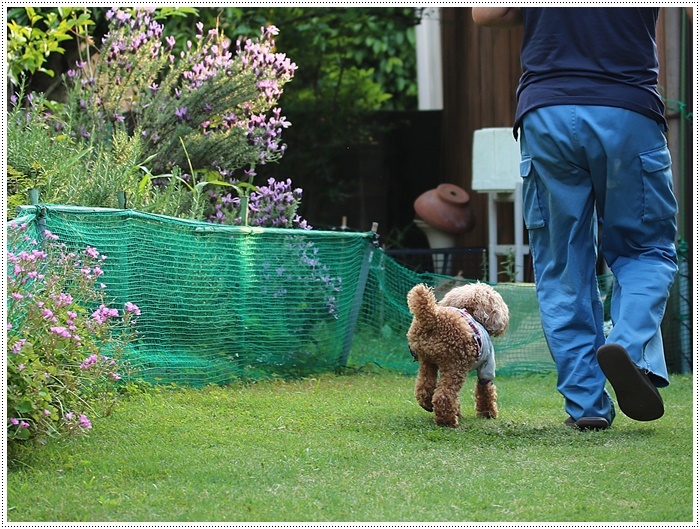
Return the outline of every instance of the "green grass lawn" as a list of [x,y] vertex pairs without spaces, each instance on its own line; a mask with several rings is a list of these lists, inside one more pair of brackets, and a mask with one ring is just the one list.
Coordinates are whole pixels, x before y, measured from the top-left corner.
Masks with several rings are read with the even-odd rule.
[[438,428],[412,398],[413,378],[386,373],[321,376],[293,382],[276,381],[205,389],[155,389],[120,401],[109,417],[94,420],[90,435],[50,443],[23,453],[20,462],[12,462],[6,478],[7,518],[9,522],[302,522],[346,521],[351,522],[409,521],[420,522],[693,522],[693,382],[690,376],[674,376],[670,387],[661,391],[666,403],[666,416],[652,423],[635,422],[619,414],[611,431],[581,432],[564,427],[563,401],[555,389],[555,375],[497,378],[501,416],[498,420],[475,419],[471,410],[472,374],[462,395],[465,418],[456,430]]

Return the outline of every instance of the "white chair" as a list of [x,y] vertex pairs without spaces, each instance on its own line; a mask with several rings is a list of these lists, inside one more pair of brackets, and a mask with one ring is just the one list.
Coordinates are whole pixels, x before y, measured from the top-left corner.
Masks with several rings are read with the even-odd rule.
[[[522,204],[522,180],[520,174],[520,152],[511,128],[506,127],[478,129],[474,132],[472,164],[472,187],[474,191],[488,193],[488,205],[489,239],[488,246],[489,282],[496,283],[498,278],[498,256],[513,254],[515,258],[515,280],[521,283],[524,279],[524,256],[529,254],[529,246],[525,243]],[[510,244],[498,244],[498,232],[497,203],[513,203],[514,213],[514,242]]]

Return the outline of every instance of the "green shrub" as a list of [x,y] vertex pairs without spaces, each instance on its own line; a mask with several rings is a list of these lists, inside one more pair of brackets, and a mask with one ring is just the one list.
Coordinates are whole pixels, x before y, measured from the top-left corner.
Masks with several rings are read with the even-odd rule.
[[143,211],[181,217],[202,215],[203,207],[193,212],[193,196],[187,188],[179,185],[180,169],[176,167],[159,185],[147,166],[149,159],[143,152],[142,139],[137,136],[130,136],[121,130],[114,131],[110,141],[101,143],[73,137],[66,132],[67,127],[56,104],[49,101],[40,94],[30,94],[25,98],[21,90],[10,99],[13,104],[8,112],[7,125],[7,162],[8,219],[14,217],[17,207],[28,202],[28,189],[39,188],[41,202],[94,207],[118,207],[118,192],[127,191],[129,207]]
[[66,51],[59,43],[71,40],[74,36],[85,37],[88,32],[87,27],[94,24],[86,8],[60,7],[54,9],[26,7],[22,8],[15,7],[9,9],[8,16],[7,52],[8,78],[11,83],[18,85],[22,76],[27,73],[32,74],[38,71],[53,77],[56,73],[44,66],[52,52],[62,54]]

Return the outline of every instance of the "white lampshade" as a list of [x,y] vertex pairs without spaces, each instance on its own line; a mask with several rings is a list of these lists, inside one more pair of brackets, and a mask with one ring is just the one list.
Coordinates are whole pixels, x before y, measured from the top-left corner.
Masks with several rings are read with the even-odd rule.
[[511,192],[515,190],[517,182],[521,180],[520,171],[520,152],[518,144],[513,135],[512,129],[508,127],[478,129],[474,132],[472,164],[472,189],[481,192]]

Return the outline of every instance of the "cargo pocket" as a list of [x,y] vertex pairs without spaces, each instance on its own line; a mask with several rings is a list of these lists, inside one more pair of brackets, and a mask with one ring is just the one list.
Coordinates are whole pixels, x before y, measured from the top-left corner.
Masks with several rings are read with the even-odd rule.
[[665,145],[664,147],[639,154],[643,171],[642,179],[643,191],[643,201],[642,221],[647,222],[653,222],[673,217],[677,212],[678,208],[672,185],[671,160],[670,153]]
[[520,173],[523,180],[522,185],[523,213],[525,224],[528,230],[540,228],[545,226],[545,222],[537,185],[537,178],[531,162],[531,158],[526,158],[521,161],[520,166]]

